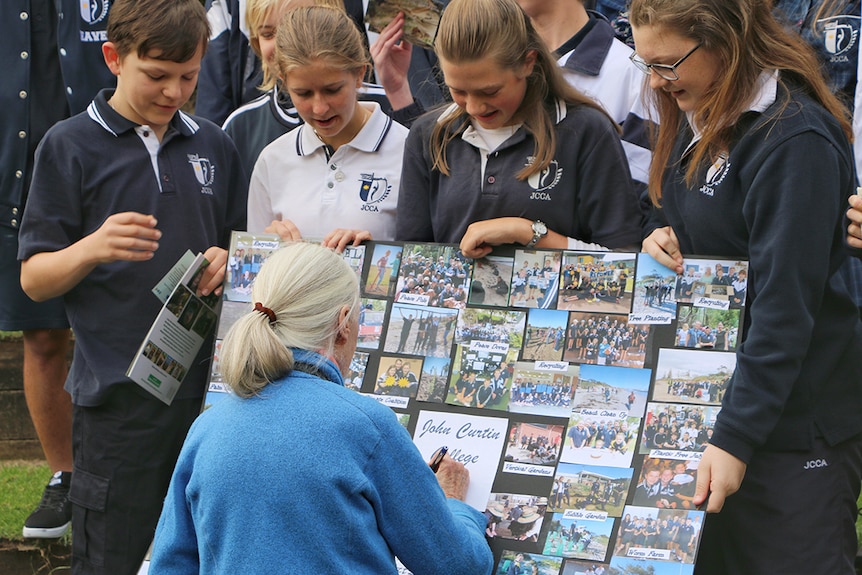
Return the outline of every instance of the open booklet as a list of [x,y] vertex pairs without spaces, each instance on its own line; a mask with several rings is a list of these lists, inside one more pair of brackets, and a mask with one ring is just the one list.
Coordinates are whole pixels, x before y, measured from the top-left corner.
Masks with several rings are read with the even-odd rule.
[[443,9],[443,3],[439,0],[369,0],[365,18],[370,31],[378,33],[397,16],[400,11],[405,16],[404,31],[404,39],[414,45],[433,50],[433,44]]
[[189,252],[181,259],[153,291],[164,304],[125,374],[147,391],[165,403],[170,405],[206,338],[210,336],[217,322],[221,297],[213,295],[199,298],[195,292],[209,263],[201,253],[195,257]]
[[[747,261],[716,257],[686,256],[684,273],[679,276],[646,254],[500,247],[483,259],[466,259],[455,245],[401,242],[370,242],[346,250],[345,257],[360,277],[361,298],[359,340],[344,385],[391,407],[427,460],[442,445],[471,471],[467,503],[486,514],[488,539],[496,561],[495,573],[508,573],[517,562],[522,573],[536,565],[542,574],[633,573],[691,575],[706,513],[692,504],[698,465],[719,412],[723,394],[735,368],[745,309]],[[218,371],[217,348],[234,320],[251,309],[250,290],[259,267],[282,243],[274,236],[234,233],[210,383],[203,409],[228,396]]]

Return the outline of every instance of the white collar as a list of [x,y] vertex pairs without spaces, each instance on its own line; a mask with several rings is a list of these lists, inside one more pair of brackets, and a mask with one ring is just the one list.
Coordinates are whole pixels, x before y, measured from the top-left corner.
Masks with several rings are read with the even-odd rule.
[[[384,113],[377,102],[362,102],[360,105],[367,109],[371,108],[372,114],[358,133],[351,141],[343,145],[365,152],[376,152],[382,143],[392,124],[392,119]],[[303,156],[312,154],[318,149],[327,145],[319,139],[313,129],[305,123],[296,129],[301,130],[298,136],[297,147],[298,154]]]
[[[757,80],[757,88],[753,97],[746,110],[759,113],[764,111],[776,101],[777,95],[777,88],[779,73],[778,69],[770,71],[762,71]],[[695,123],[692,112],[686,112],[686,116],[693,133],[693,137],[686,150],[690,149],[694,144],[700,140],[702,134],[699,128]]]

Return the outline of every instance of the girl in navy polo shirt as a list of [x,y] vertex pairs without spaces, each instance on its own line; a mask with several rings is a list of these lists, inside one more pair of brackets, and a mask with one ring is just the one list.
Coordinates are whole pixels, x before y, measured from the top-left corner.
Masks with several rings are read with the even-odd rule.
[[434,46],[454,104],[420,118],[413,125],[406,144],[395,239],[458,243],[467,257],[484,257],[494,245],[517,243],[530,247],[599,249],[636,248],[640,243],[639,206],[615,124],[592,100],[571,88],[522,9],[514,0],[453,0],[443,13]]
[[843,209],[856,184],[848,114],[826,84],[815,55],[799,36],[783,29],[763,0],[632,0],[630,14],[636,48],[632,61],[648,75],[661,120],[650,176],[650,193],[656,207],[643,248],[659,261],[682,274],[684,254],[720,254],[749,260],[745,324],[736,351],[736,370],[727,385],[711,437],[698,467],[695,505],[704,505],[711,514],[706,520],[694,574],[815,573],[846,575],[854,574],[856,502],[862,477],[862,385],[862,323],[838,270],[845,258]]

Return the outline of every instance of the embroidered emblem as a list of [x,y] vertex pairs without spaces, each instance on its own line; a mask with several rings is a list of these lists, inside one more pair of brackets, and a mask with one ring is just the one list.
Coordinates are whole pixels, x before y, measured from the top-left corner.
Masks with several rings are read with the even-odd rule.
[[705,195],[713,197],[715,189],[725,178],[731,165],[728,158],[727,154],[723,152],[719,156],[707,171],[704,185],[700,187],[699,191]]
[[[549,201],[553,199],[548,191],[555,187],[559,182],[562,176],[563,171],[559,164],[556,160],[552,160],[548,166],[538,173],[529,176],[527,182],[534,191],[530,194],[530,199]],[[532,156],[527,160],[530,164],[535,160]]]
[[383,201],[387,198],[391,191],[391,186],[386,178],[382,177],[377,177],[372,173],[368,174],[360,174],[360,181],[361,183],[359,193],[360,198],[364,203],[361,209],[364,211],[379,212],[378,207],[374,205]]
[[187,157],[190,164],[192,165],[196,179],[202,186],[201,193],[210,195],[214,194],[211,187],[214,181],[216,169],[209,159],[200,157],[196,154],[188,154]]
[[828,20],[822,22],[823,30],[824,46],[827,52],[833,57],[842,55],[855,47],[858,35],[858,30],[851,25],[841,20]]
[[80,14],[83,21],[90,25],[95,24],[105,19],[108,14],[110,4],[110,0],[80,0]]

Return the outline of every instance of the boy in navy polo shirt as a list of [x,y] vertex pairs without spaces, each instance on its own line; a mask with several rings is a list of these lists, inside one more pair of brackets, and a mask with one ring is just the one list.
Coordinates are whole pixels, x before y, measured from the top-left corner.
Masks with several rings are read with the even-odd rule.
[[209,32],[206,14],[199,0],[118,0],[112,6],[103,53],[109,69],[117,78],[117,89],[101,91],[85,112],[57,124],[46,134],[37,152],[29,205],[20,230],[21,286],[36,301],[62,295],[76,337],[75,356],[66,384],[74,402],[73,431],[74,470],[70,491],[73,508],[73,573],[130,574],[137,572],[153,534],[174,463],[189,425],[199,411],[207,373],[206,345],[169,408],[123,375],[162,304],[150,291],[186,251],[204,252],[211,264],[198,289],[203,295],[218,289],[223,279],[230,229],[245,229],[246,179],[232,142],[217,126],[179,111],[193,92]]

